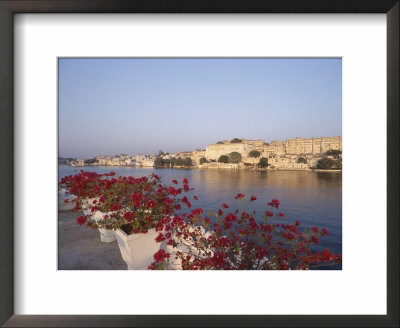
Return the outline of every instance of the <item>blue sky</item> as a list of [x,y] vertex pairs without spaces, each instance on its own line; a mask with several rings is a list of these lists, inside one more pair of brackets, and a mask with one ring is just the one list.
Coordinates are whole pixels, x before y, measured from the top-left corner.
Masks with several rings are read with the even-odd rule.
[[89,158],[98,155],[132,154],[141,153],[149,154],[162,150],[170,152],[204,149],[208,144],[235,137],[253,139],[263,139],[267,142],[294,138],[298,136],[303,138],[329,136],[342,136],[342,78],[341,59],[138,59],[84,59],[67,58],[59,60],[59,156]]

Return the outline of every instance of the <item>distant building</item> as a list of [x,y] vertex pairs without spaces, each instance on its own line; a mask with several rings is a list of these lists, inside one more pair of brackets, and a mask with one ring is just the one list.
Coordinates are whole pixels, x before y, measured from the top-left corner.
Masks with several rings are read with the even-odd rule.
[[287,140],[284,142],[285,152],[287,154],[321,154],[325,153],[330,150],[342,150],[342,138],[339,136],[335,137],[327,137],[317,138],[301,139],[299,136],[295,139]]
[[275,140],[268,144],[261,140],[254,140],[240,139],[241,143],[232,143],[229,141],[222,141],[218,143],[209,145],[206,149],[205,156],[207,160],[218,160],[219,157],[223,155],[228,155],[232,152],[237,152],[241,154],[243,159],[249,156],[250,151],[255,150],[261,153],[260,157],[267,157],[267,158],[286,155],[306,155],[310,154],[315,155],[320,155],[325,153],[330,150],[342,150],[342,138],[338,136],[336,137],[327,137],[303,139],[298,137],[295,139],[288,139],[283,142]]
[[247,156],[250,151],[255,149],[254,145],[245,141],[240,142],[242,143],[222,143],[212,144],[207,147],[206,146],[205,156],[207,160],[218,160],[220,156],[224,155],[228,155],[233,152],[237,152],[241,154],[243,158],[244,157],[248,157]]

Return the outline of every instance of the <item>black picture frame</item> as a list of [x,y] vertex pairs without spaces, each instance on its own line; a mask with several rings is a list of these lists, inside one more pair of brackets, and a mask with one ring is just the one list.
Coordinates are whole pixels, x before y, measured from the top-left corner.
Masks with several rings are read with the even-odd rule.
[[[6,327],[137,327],[164,326],[187,327],[207,326],[260,327],[399,327],[399,153],[399,0],[217,0],[58,0],[29,0],[25,1],[13,0],[0,0],[0,151],[0,202],[1,206],[0,233],[0,323]],[[13,184],[14,171],[13,118],[13,22],[15,13],[385,13],[387,17],[387,315],[292,315],[288,316],[278,315],[226,316],[222,315],[204,316],[175,315],[165,316],[124,315],[120,316],[98,315],[14,315],[13,226],[14,189]]]

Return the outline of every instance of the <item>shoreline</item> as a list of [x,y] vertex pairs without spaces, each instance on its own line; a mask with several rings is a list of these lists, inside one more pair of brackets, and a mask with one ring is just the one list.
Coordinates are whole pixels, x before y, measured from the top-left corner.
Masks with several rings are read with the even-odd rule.
[[342,169],[339,170],[335,169],[326,169],[328,170],[320,169],[315,169],[311,168],[303,169],[291,169],[287,168],[277,169],[271,169],[267,168],[263,169],[255,168],[227,168],[211,167],[203,168],[195,166],[191,167],[162,167],[148,166],[150,167],[142,166],[138,166],[106,165],[93,165],[77,166],[73,166],[66,164],[61,163],[57,165],[63,165],[78,169],[80,168],[82,169],[86,167],[90,167],[113,168],[127,168],[150,169],[166,169],[189,170],[193,169],[200,170],[205,170],[209,169],[214,170],[227,170],[231,171],[232,170],[236,171],[239,170],[258,171],[262,172],[263,171],[300,171],[319,172],[342,173]]

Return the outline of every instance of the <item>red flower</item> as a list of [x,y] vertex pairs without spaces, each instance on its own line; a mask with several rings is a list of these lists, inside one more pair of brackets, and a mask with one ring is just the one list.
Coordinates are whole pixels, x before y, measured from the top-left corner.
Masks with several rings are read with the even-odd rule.
[[188,192],[189,190],[189,186],[186,184],[184,184],[183,188],[185,192]]
[[285,217],[285,215],[281,212],[277,214],[277,217]]
[[156,204],[153,200],[148,200],[146,203],[146,207],[149,208],[153,208],[157,205]]
[[141,193],[139,192],[134,193],[136,194],[131,195],[131,199],[134,206],[136,207],[140,207],[141,205],[142,199],[143,197]]
[[134,212],[125,212],[123,216],[124,216],[124,217],[127,222],[131,222],[135,217],[135,216]]
[[167,253],[162,249],[161,249],[155,253],[154,256],[153,256],[156,262],[162,262],[165,258],[169,258],[170,256],[171,255]]
[[85,224],[87,220],[86,216],[81,216],[76,219],[77,224],[81,225]]
[[183,184],[188,184],[189,182],[187,178],[184,178],[183,180]]
[[110,211],[116,211],[120,209],[122,207],[117,203],[115,204],[114,204],[110,207]]
[[161,180],[159,176],[153,173],[152,172],[152,177],[157,180],[160,181]]
[[250,201],[254,201],[258,198],[252,195],[250,199]]
[[300,224],[299,220],[298,222],[297,220],[295,223],[296,226],[299,226]]
[[276,209],[278,209],[280,205],[280,201],[276,199],[273,199],[272,201],[268,203],[269,206],[276,207]]
[[311,236],[312,243],[313,242],[317,244],[319,244],[320,241],[319,240],[316,236]]
[[173,180],[171,181],[175,184],[178,184],[178,181],[177,180]]
[[235,197],[235,199],[240,199],[245,197],[245,194],[241,193],[238,193]]
[[222,207],[226,208],[230,208],[229,207],[225,202],[224,204],[223,202]]
[[322,228],[322,233],[321,234],[322,236],[327,235],[329,236],[330,234],[326,228]]
[[265,230],[269,232],[272,232],[272,226],[269,224],[268,223],[265,227]]
[[273,212],[272,212],[268,210],[265,212],[265,215],[268,217],[272,217],[274,215]]
[[324,249],[322,253],[321,254],[323,260],[326,261],[330,261],[335,259],[335,257],[328,249]]
[[198,197],[195,195],[192,197],[196,200],[198,200]]

